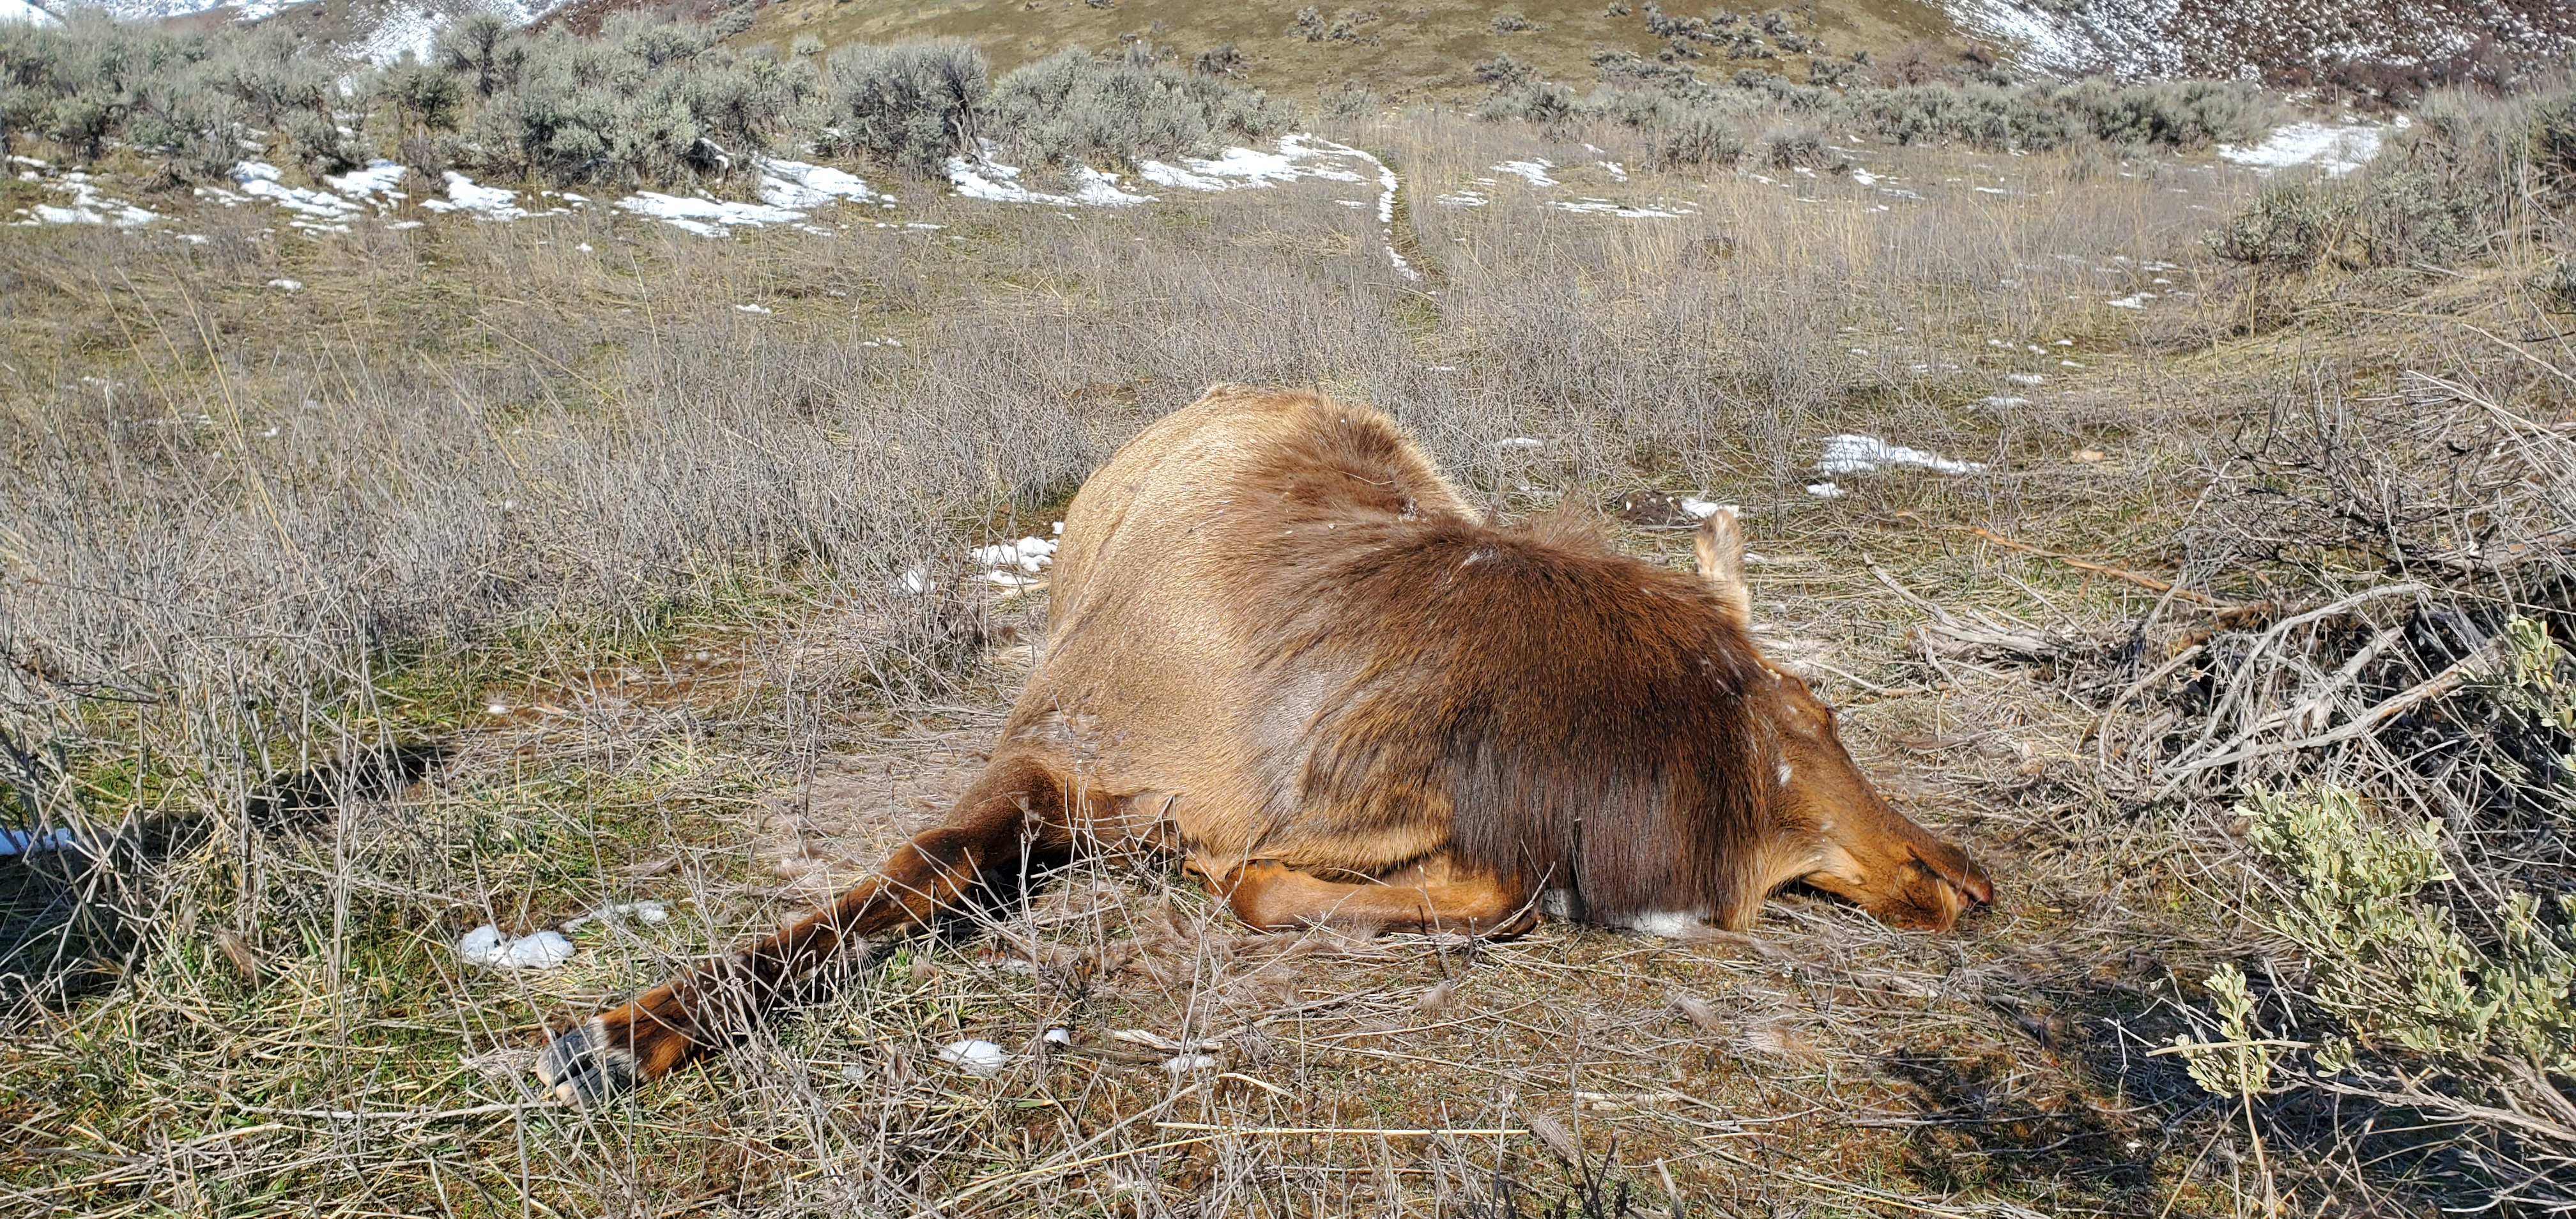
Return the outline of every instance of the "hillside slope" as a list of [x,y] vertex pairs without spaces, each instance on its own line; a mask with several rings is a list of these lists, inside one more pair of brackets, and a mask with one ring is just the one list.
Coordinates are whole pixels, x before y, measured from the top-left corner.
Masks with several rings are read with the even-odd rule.
[[[1840,0],[1739,11],[1678,1],[1668,10],[1634,0],[1441,0],[1406,6],[1276,4],[1213,6],[1175,0],[778,0],[763,5],[741,40],[791,51],[922,37],[966,38],[1001,71],[1072,48],[1106,51],[1139,41],[1186,59],[1231,46],[1233,73],[1267,91],[1310,97],[1348,85],[1391,100],[1469,99],[1482,94],[1472,66],[1506,54],[1570,85],[1591,81],[1595,54],[1616,50],[1679,61],[1716,80],[1753,67],[1808,81],[1815,59],[1844,63],[1863,51],[1884,79],[1916,79],[1952,66],[1956,52],[2007,62],[2026,76],[2261,79],[2277,85],[2340,84],[2404,101],[2430,84],[2462,80],[2498,81],[2576,46],[2576,0]],[[109,13],[132,20],[280,20],[376,63],[426,49],[436,30],[467,12],[492,12],[515,22],[557,22],[587,34],[614,12],[636,9],[702,19],[725,6],[712,0],[363,0],[98,0]],[[0,0],[0,21],[49,21],[72,0]]]
[[[1803,80],[1815,54],[1839,60],[1863,49],[1880,58],[1914,41],[1952,37],[1954,25],[1938,6],[1911,0],[1851,0],[1778,9],[1777,30],[1760,30],[1754,11],[1703,38],[1662,37],[1651,30],[1649,5],[1580,0],[1491,3],[1451,0],[1403,6],[1202,5],[1183,0],[1124,0],[1099,8],[1083,0],[786,0],[765,7],[744,38],[792,46],[796,36],[810,34],[826,45],[946,35],[974,41],[1000,71],[1074,47],[1104,50],[1138,39],[1191,56],[1228,44],[1242,55],[1241,79],[1265,90],[1308,96],[1344,81],[1395,99],[1479,94],[1472,66],[1504,53],[1530,64],[1548,79],[1590,81],[1594,53],[1617,49],[1651,57],[1674,44],[1706,76],[1759,67]],[[584,0],[563,10],[573,18],[619,0]],[[1674,5],[1673,17],[1701,14],[1697,6]]]

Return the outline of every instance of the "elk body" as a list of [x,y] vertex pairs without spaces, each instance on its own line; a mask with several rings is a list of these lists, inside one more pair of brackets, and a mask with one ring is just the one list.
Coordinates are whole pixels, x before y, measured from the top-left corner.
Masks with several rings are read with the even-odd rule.
[[1337,922],[1388,929],[1510,934],[1544,904],[1593,921],[1679,934],[1695,926],[1744,929],[1770,891],[1795,880],[1843,897],[1901,928],[1944,929],[1992,888],[1977,864],[1891,809],[1844,751],[1830,709],[1751,643],[1740,534],[1731,510],[1709,517],[1696,536],[1697,573],[1668,571],[1611,551],[1593,532],[1559,521],[1505,529],[1486,523],[1384,414],[1310,393],[1221,387],[1144,430],[1089,479],[1069,508],[1051,582],[1050,625],[1040,658],[984,770],[941,826],[918,836],[830,906],[556,1037],[540,1058],[540,1077],[566,1099],[587,1100],[661,1074],[741,1033],[794,982],[862,938],[925,922],[987,878],[1016,877],[1089,849],[1176,851],[1250,925],[1274,929]]

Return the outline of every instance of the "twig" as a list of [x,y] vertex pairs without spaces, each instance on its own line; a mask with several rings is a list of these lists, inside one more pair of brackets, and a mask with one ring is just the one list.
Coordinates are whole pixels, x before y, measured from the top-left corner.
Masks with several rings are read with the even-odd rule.
[[[923,1214],[936,1214],[983,1192],[1022,1180],[1171,1146],[1179,1146],[1212,1140],[1214,1135],[1151,1147],[1139,1148],[999,1175],[972,1184],[959,1193],[944,1199],[925,1210]],[[1149,1119],[1201,1089],[1202,1084],[1192,1083],[1175,1091],[1170,1097],[1113,1124],[1066,1154],[1077,1155],[1136,1122]]]
[[2564,1144],[2576,1145],[2576,1129],[2518,1112],[2459,1101],[2453,1098],[2417,1092],[2391,1092],[2345,1084],[2333,1080],[2310,1076],[2305,1080],[2333,1093],[2374,1100],[2438,1114],[2465,1122],[2488,1122],[2508,1126]]
[[1443,1135],[1489,1137],[1524,1135],[1531,1133],[1525,1128],[1383,1128],[1361,1127],[1233,1127],[1202,1123],[1176,1122],[1155,1122],[1155,1129],[1210,1131],[1228,1135],[1257,1136],[1349,1135],[1388,1137],[1434,1137]]
[[2419,595],[2427,591],[2425,584],[2410,582],[2379,586],[2347,596],[2329,604],[2291,616],[2269,627],[2233,671],[2220,697],[2211,710],[2202,733],[2177,759],[2178,763],[2208,748],[2228,714],[2235,706],[2246,679],[2256,665],[2289,630],[2346,612],[2370,601],[2401,595]]
[[2007,549],[2055,560],[2071,566],[2205,606],[2224,608],[2229,604],[2206,595],[2179,588],[2176,584],[2139,573],[2064,553],[2049,550],[2002,536],[1982,527],[1968,527],[1964,531]]
[[256,1106],[245,1107],[246,1111],[284,1117],[316,1118],[343,1121],[373,1121],[406,1122],[417,1125],[438,1121],[538,1109],[565,1109],[575,1107],[557,1098],[523,1102],[505,1102],[458,1109],[433,1111],[387,1110],[291,1109]]
[[1106,1153],[1060,1164],[1046,1166],[990,1177],[936,1203],[920,1213],[927,1215],[939,1213],[993,1188],[1043,1176],[1056,1175],[1076,1169],[1127,1157],[1217,1141],[1222,1135],[1208,1134]]
[[2169,780],[2152,799],[2160,800],[2172,795],[2188,777],[2214,768],[2269,755],[2324,747],[2367,734],[2383,721],[2431,699],[2444,696],[2466,681],[2474,667],[2495,656],[2501,643],[2501,635],[2427,681],[2382,701],[2351,721],[2323,734],[2237,750],[2198,761],[2171,772]]
[[2277,1039],[2262,1039],[2258,1038],[2224,1042],[2194,1043],[2186,1045],[2170,1046],[2146,1052],[2144,1056],[2155,1057],[2179,1054],[2189,1054],[2231,1049],[2265,1047],[2294,1048],[2306,1048],[2314,1043]]
[[1887,696],[1895,692],[1889,688],[1859,677],[1820,660],[1811,660],[1807,663],[1818,669],[1835,676],[1873,695]]
[[2086,735],[2096,742],[2098,762],[2108,771],[2110,740],[2108,728],[2121,707],[2153,684],[2163,679],[2206,650],[2206,643],[2194,643],[2159,667],[2122,690],[2106,705],[2087,730]]
[[2015,1219],[2037,1219],[2038,1213],[2010,1203],[1994,1203],[1972,1209],[1921,1200],[1880,1189],[1831,1181],[1776,1164],[1765,1165],[1710,1145],[1709,1152],[1760,1174],[1777,1174],[1813,1188],[1861,1200],[1929,1214],[1966,1218],[1986,1214],[1999,1214]]
[[2099,732],[2108,722],[2110,717],[2118,708],[2153,684],[2177,670],[2206,649],[2205,643],[2196,643],[2177,654],[2155,670],[2123,689],[2105,708],[2094,726],[2094,731]]
[[1899,595],[1905,601],[1932,616],[1936,622],[1947,624],[1956,620],[1951,615],[1937,605],[1906,588],[1876,564],[1869,564],[1869,570],[1884,584]]

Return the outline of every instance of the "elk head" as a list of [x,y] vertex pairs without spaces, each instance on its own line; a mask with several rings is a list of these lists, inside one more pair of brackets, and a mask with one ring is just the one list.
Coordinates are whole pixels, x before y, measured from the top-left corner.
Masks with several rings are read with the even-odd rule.
[[[1946,930],[1972,904],[1993,901],[1992,885],[1982,868],[1955,847],[1936,838],[1891,807],[1860,770],[1839,739],[1835,714],[1800,678],[1764,661],[1770,689],[1747,691],[1773,730],[1776,753],[1765,781],[1773,785],[1761,864],[1763,891],[1796,880],[1855,903],[1889,925],[1907,929]],[[1694,539],[1701,574],[1717,590],[1723,611],[1749,630],[1750,595],[1743,576],[1744,545],[1734,509],[1722,508],[1705,520]]]

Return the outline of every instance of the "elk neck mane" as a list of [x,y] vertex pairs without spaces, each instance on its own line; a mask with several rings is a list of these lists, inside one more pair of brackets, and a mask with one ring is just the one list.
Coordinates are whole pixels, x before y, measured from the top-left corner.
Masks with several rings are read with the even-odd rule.
[[1614,921],[1658,911],[1697,912],[1725,921],[1763,899],[1758,874],[1781,747],[1764,708],[1777,701],[1775,679],[1707,581],[1617,554],[1590,525],[1563,515],[1504,529],[1470,517],[1420,453],[1376,412],[1338,407],[1338,418],[1282,442],[1253,469],[1238,503],[1258,506],[1223,521],[1242,584],[1227,591],[1258,654],[1257,705],[1309,707],[1304,722],[1264,747],[1273,822],[1324,817],[1356,829],[1448,814],[1452,862],[1539,889],[1570,889],[1592,917]]

